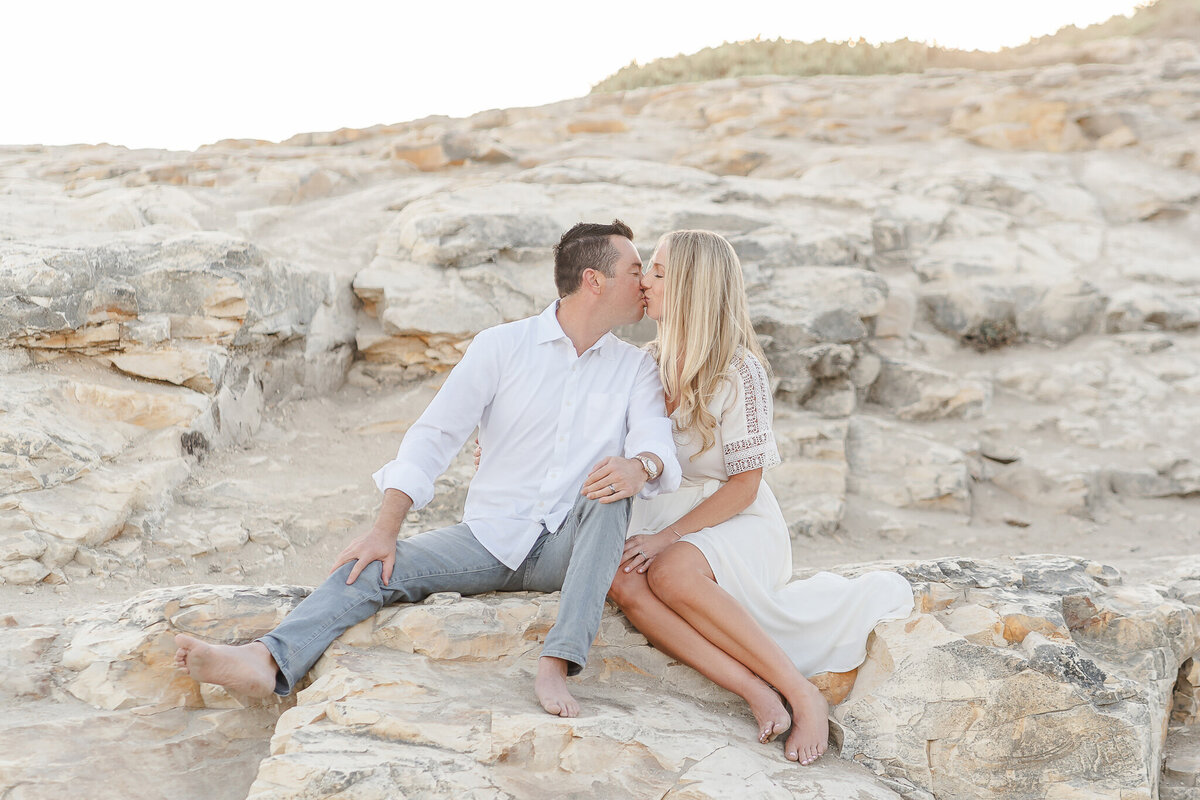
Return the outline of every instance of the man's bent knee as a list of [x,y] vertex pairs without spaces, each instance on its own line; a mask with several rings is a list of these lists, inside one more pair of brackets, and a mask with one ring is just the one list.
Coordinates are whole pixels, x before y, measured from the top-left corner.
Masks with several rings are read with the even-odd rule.
[[577,508],[579,524],[582,528],[592,529],[599,528],[615,535],[619,535],[621,539],[625,538],[631,513],[631,501],[627,498],[611,503],[602,503],[597,499],[582,498],[582,502]]
[[357,562],[352,561],[338,567],[330,576],[329,581],[340,583],[361,593],[368,594],[378,593],[383,590],[382,571],[383,565],[382,561],[373,561],[365,567],[352,584],[346,583]]
[[629,515],[631,511],[631,498],[626,498],[608,503],[601,502],[600,498],[593,499],[581,496],[578,505],[581,517],[604,515]]

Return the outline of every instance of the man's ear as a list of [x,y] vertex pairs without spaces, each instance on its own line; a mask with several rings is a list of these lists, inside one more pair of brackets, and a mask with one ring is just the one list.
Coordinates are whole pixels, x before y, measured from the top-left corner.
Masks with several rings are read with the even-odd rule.
[[602,288],[604,276],[596,269],[588,268],[583,271],[581,278],[581,285],[593,293],[598,294]]

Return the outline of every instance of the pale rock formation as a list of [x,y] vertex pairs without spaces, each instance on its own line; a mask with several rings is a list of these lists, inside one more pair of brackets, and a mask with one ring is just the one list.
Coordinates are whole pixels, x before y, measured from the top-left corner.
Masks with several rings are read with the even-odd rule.
[[849,468],[848,487],[852,492],[895,507],[937,509],[969,514],[971,509],[970,478],[965,455],[962,451],[940,444],[898,424],[865,416],[852,417],[846,441],[846,457]]
[[[1194,207],[1200,194],[1200,51],[1195,42],[1125,39],[1043,54],[1045,65],[988,74],[956,69],[888,76],[752,77],[590,96],[545,106],[300,135],[281,143],[230,139],[184,153],[107,146],[0,147],[0,597],[15,609],[0,620],[5,699],[13,710],[0,729],[0,793],[182,797],[203,779],[217,796],[387,796],[399,780],[429,795],[531,796],[549,787],[686,797],[768,795],[1153,797],[1165,751],[1163,798],[1195,793],[1190,727],[1196,721],[1193,617],[1200,585],[1187,560],[1200,485],[1200,232]],[[611,614],[582,690],[595,718],[548,721],[525,694],[538,638],[554,616],[552,597],[429,602],[356,629],[318,666],[319,677],[267,743],[281,707],[250,706],[166,674],[172,629],[239,641],[270,626],[301,592],[174,588],[64,622],[47,600],[94,605],[94,596],[170,582],[320,580],[328,557],[373,516],[377,499],[367,475],[385,461],[479,329],[540,311],[556,297],[549,269],[552,244],[574,221],[616,218],[631,223],[643,258],[667,230],[703,226],[727,235],[742,259],[754,321],[774,372],[781,466],[767,473],[806,565],[827,548],[857,561],[938,551],[1041,552],[1043,540],[1063,549],[1173,556],[1129,587],[1089,561],[1048,559],[990,563],[951,559],[902,566],[922,599],[922,615],[879,628],[856,686],[835,712],[846,759],[801,772],[749,741],[749,720],[736,702],[653,651]],[[468,442],[438,484],[438,498],[406,521],[405,534],[455,521],[472,472]],[[654,336],[645,322],[619,332],[640,343]],[[169,759],[202,766],[189,775],[161,767]],[[1175,681],[1175,726],[1162,749]]]
[[[1189,655],[1200,646],[1200,562],[1177,558],[1150,583],[1128,583],[1111,567],[1074,557],[1029,556],[985,561],[958,558],[891,564],[913,584],[918,605],[910,618],[878,625],[856,677],[814,676],[833,700],[834,749],[816,766],[803,771],[783,760],[779,743],[764,747],[752,741],[753,720],[738,700],[652,648],[612,609],[606,613],[587,668],[573,684],[586,712],[575,720],[546,717],[529,690],[540,641],[558,614],[555,594],[435,595],[422,604],[392,607],[350,629],[321,659],[294,701],[250,704],[172,671],[170,636],[180,630],[214,641],[246,642],[275,624],[303,593],[291,588],[186,587],[145,592],[126,603],[100,607],[57,627],[17,627],[0,631],[13,681],[5,687],[23,721],[27,703],[66,692],[85,702],[47,729],[81,735],[103,748],[119,730],[142,761],[117,760],[108,784],[91,775],[101,797],[114,796],[177,754],[207,748],[197,767],[229,770],[227,797],[282,798],[385,795],[396,790],[442,796],[539,797],[574,792],[716,798],[744,786],[764,795],[969,798],[993,790],[1010,797],[1155,797],[1168,741],[1166,781],[1178,787],[1196,779],[1185,761],[1187,731],[1176,728],[1168,739],[1168,718],[1187,719],[1195,686]],[[4,768],[34,790],[48,789],[83,767],[36,773],[31,760],[16,758]],[[8,743],[31,734],[27,722],[15,721],[0,729]],[[145,748],[152,734],[175,742],[167,752]],[[167,780],[140,796],[168,796],[175,783]],[[59,751],[37,732],[52,762]],[[110,710],[129,709],[123,722]]]

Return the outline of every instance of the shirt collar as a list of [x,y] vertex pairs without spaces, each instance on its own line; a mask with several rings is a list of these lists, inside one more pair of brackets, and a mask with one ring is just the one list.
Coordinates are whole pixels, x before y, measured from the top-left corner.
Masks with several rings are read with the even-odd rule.
[[[570,339],[563,330],[556,316],[559,301],[555,300],[537,317],[537,343],[541,344],[561,339],[571,345]],[[611,344],[619,340],[611,331],[601,336],[585,353],[595,351],[598,355],[610,360],[615,357]]]

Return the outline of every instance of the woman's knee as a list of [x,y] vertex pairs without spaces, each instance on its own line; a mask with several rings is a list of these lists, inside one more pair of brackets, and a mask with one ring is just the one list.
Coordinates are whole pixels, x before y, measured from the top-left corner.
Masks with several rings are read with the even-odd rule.
[[645,575],[637,572],[625,573],[623,569],[618,569],[609,590],[608,597],[620,608],[624,611],[635,608],[649,596],[650,592]]
[[661,600],[669,604],[673,601],[685,598],[689,594],[689,590],[697,576],[694,570],[682,559],[671,553],[675,549],[673,545],[657,556],[650,564],[646,574],[648,588]]

